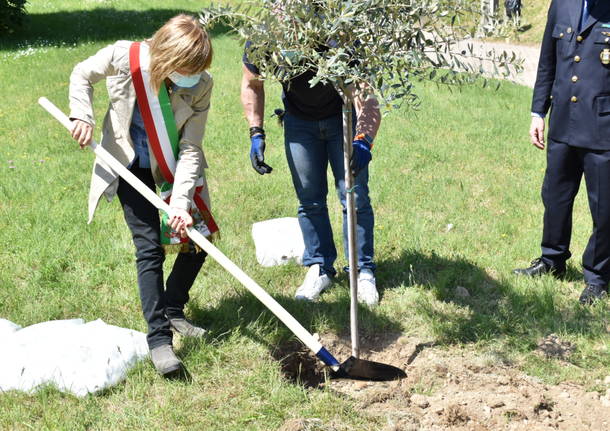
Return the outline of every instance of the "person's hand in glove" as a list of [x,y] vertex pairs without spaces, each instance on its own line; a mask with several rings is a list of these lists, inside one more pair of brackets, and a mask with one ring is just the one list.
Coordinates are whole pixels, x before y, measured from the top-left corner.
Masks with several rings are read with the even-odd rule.
[[372,138],[364,134],[358,134],[355,138],[352,144],[352,153],[350,163],[350,168],[354,177],[356,177],[368,164],[372,158],[371,150],[372,146]]
[[272,172],[272,168],[264,162],[265,140],[265,135],[264,130],[260,127],[251,127],[250,130],[250,138],[251,142],[250,157],[253,168],[261,175]]

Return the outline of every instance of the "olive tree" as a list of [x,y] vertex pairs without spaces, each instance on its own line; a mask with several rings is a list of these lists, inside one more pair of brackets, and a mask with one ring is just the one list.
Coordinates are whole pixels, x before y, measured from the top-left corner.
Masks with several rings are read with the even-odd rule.
[[[478,0],[261,0],[243,2],[238,6],[209,6],[200,13],[201,24],[209,28],[219,21],[236,31],[244,42],[248,41],[247,55],[250,62],[259,67],[261,79],[286,81],[307,71],[316,72],[309,84],[331,83],[344,101],[344,138],[348,219],[349,259],[351,269],[356,267],[357,258],[354,244],[355,215],[352,190],[353,179],[349,169],[351,146],[351,91],[376,97],[383,111],[388,111],[405,103],[409,106],[417,106],[419,101],[413,84],[418,81],[429,80],[448,85],[460,85],[486,79],[487,75],[507,75],[512,67],[518,67],[515,57],[505,52],[498,53],[492,51],[476,55],[472,45],[462,43],[480,30],[479,24],[487,13]],[[349,271],[352,301],[352,347],[354,356],[358,357],[358,345],[356,309],[357,271]]]
[[202,24],[208,27],[219,21],[234,29],[244,41],[250,42],[247,54],[250,61],[260,69],[261,79],[285,80],[309,70],[317,72],[310,83],[331,82],[339,91],[353,85],[373,93],[384,108],[396,107],[405,101],[413,107],[419,103],[412,83],[421,80],[431,80],[450,85],[472,83],[492,69],[491,75],[506,76],[519,65],[514,55],[506,52],[487,52],[484,56],[476,55],[472,45],[456,44],[473,37],[479,29],[478,24],[487,12],[476,0],[246,0],[238,6],[209,6],[199,14]]

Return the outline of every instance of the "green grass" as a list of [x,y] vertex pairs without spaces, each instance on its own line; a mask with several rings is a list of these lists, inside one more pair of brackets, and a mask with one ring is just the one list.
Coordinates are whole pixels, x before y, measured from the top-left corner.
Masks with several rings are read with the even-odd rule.
[[523,15],[525,23],[531,25],[531,29],[526,32],[522,40],[525,42],[530,43],[538,44],[542,39],[546,22],[547,14],[550,4],[550,0],[524,0]]
[[[507,40],[511,42],[520,43],[530,45],[539,45],[542,39],[546,22],[547,14],[551,0],[522,0],[522,16],[519,28],[511,32]],[[504,12],[504,2],[500,0],[500,10],[503,15]]]
[[[504,84],[498,92],[471,86],[458,91],[432,85],[417,85],[423,102],[420,111],[397,111],[384,118],[371,165],[371,193],[376,215],[376,252],[382,301],[378,309],[360,311],[363,334],[394,332],[433,340],[449,352],[467,346],[483,355],[493,355],[551,383],[573,379],[593,388],[597,378],[610,374],[609,301],[585,310],[576,303],[582,284],[578,262],[592,226],[583,192],[575,205],[572,264],[568,281],[517,279],[509,274],[512,267],[525,265],[539,253],[542,213],[539,193],[545,165],[544,154],[530,147],[527,136],[530,89]],[[92,153],[79,151],[59,124],[38,106],[35,100],[44,94],[66,111],[68,78],[73,65],[114,40],[147,38],[164,20],[182,10],[197,11],[202,3],[188,0],[171,2],[151,1],[39,1],[29,2],[30,24],[12,39],[0,40],[0,78],[3,94],[0,110],[0,223],[2,230],[0,285],[0,316],[24,326],[47,320],[80,317],[145,331],[135,280],[132,243],[117,202],[101,204],[93,224],[86,225],[86,206]],[[251,430],[276,429],[288,418],[317,417],[339,429],[361,430],[382,429],[383,421],[365,416],[352,401],[323,390],[306,390],[285,380],[270,352],[292,334],[216,263],[207,261],[192,291],[188,314],[211,331],[212,341],[184,343],[178,350],[194,379],[193,383],[169,382],[157,377],[149,361],[140,363],[124,383],[100,395],[78,399],[49,387],[33,395],[10,393],[0,395],[0,429],[136,429],[153,428]],[[213,209],[223,234],[217,245],[313,332],[345,334],[349,325],[349,297],[345,277],[317,304],[297,304],[291,297],[306,271],[294,265],[267,269],[257,265],[250,233],[252,222],[295,214],[297,205],[284,156],[281,130],[269,116],[280,103],[278,85],[268,86],[268,161],[275,173],[261,177],[250,168],[247,129],[239,100],[240,44],[228,35],[215,32],[214,91],[205,144]],[[534,352],[538,338],[554,333],[578,346],[567,368],[557,361],[541,359]],[[333,192],[329,193],[329,203],[334,231],[340,232],[341,214]],[[107,103],[104,84],[96,86],[96,112],[100,121]],[[466,286],[472,296],[462,299],[455,295],[455,286]],[[412,389],[423,394],[432,389],[421,387]]]

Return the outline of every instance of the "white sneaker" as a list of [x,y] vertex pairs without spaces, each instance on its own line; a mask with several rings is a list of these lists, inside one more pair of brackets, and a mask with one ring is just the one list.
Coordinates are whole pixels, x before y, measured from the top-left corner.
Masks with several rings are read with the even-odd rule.
[[314,301],[318,299],[322,291],[329,287],[332,282],[331,278],[326,274],[320,274],[320,264],[315,264],[310,267],[302,284],[297,290],[295,294],[295,299],[309,301]]
[[370,269],[363,269],[359,272],[358,281],[358,301],[363,304],[370,306],[376,306],[379,301],[379,296],[378,292],[376,288],[376,282],[375,277],[373,273]]

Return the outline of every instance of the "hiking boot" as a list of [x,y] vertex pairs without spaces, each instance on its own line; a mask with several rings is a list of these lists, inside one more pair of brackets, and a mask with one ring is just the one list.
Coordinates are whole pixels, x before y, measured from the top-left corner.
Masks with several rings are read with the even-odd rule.
[[332,281],[329,275],[321,273],[320,264],[315,264],[310,267],[307,273],[303,283],[297,290],[295,294],[295,299],[297,300],[314,301],[318,299],[322,291],[326,289],[331,285]]
[[170,327],[173,331],[183,336],[188,337],[201,338],[205,335],[207,331],[203,328],[197,326],[193,324],[185,318],[169,318]]
[[375,277],[373,273],[370,269],[363,269],[359,272],[358,281],[358,290],[357,294],[359,302],[368,306],[376,306],[379,301],[379,296],[378,292],[376,288],[376,282]]
[[179,373],[182,368],[182,363],[178,357],[175,354],[171,344],[166,344],[154,348],[150,350],[151,359],[155,368],[159,374],[165,377],[170,377]]

